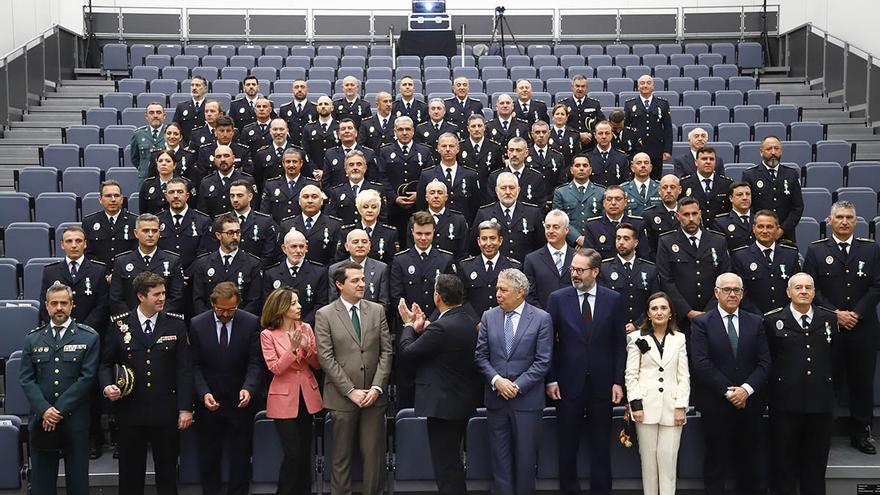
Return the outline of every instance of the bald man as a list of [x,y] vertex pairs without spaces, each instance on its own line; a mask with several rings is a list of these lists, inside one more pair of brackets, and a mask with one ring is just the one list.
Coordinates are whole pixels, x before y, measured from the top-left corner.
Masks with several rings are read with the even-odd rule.
[[353,76],[348,76],[344,78],[342,83],[343,97],[333,101],[333,111],[335,119],[351,118],[358,127],[363,120],[368,119],[371,115],[371,111],[369,103],[360,98],[360,82]]
[[626,101],[624,105],[625,119],[626,126],[634,130],[641,141],[643,151],[647,152],[655,166],[651,174],[652,178],[657,179],[661,177],[663,162],[671,159],[673,140],[673,128],[669,102],[663,98],[654,95],[654,81],[650,75],[644,75],[638,79],[638,86],[639,96]]
[[322,96],[316,101],[317,120],[310,122],[303,127],[302,138],[302,148],[306,154],[306,167],[310,170],[323,169],[324,156],[326,151],[340,144],[338,133],[338,121],[333,115],[333,102],[328,96]]
[[447,120],[457,125],[459,129],[464,129],[470,116],[476,114],[482,115],[483,108],[483,104],[475,98],[469,96],[469,80],[465,77],[456,77],[453,83],[453,90],[454,96],[444,100],[446,108],[446,120]]
[[679,179],[671,173],[662,177],[659,183],[660,204],[645,208],[643,216],[646,233],[651,249],[650,254],[647,258],[653,260],[656,253],[659,236],[667,232],[675,230],[680,226],[677,215],[677,200],[681,193],[681,187]]
[[375,107],[376,105],[376,113],[369,118],[362,121],[360,127],[357,137],[357,142],[369,148],[374,151],[387,144],[393,142],[394,138],[394,128],[393,124],[394,118],[392,114],[392,97],[390,93],[386,92],[379,92],[376,96]]
[[503,94],[497,97],[496,106],[496,117],[486,123],[486,136],[490,139],[505,147],[512,138],[519,137],[531,141],[529,125],[527,121],[519,118],[515,113],[513,100],[509,94]]
[[270,132],[271,122],[275,115],[271,101],[264,97],[256,98],[254,106],[255,121],[241,128],[238,138],[239,142],[248,146],[251,150],[252,157],[258,150],[272,142],[273,138]]

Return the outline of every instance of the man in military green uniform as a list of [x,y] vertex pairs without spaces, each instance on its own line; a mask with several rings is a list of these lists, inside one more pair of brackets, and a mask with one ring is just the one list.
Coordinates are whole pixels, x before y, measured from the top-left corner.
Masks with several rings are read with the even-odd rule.
[[24,341],[19,379],[32,413],[30,421],[31,493],[40,495],[56,493],[59,458],[64,458],[66,485],[65,494],[84,495],[89,494],[88,479],[90,404],[100,355],[98,334],[90,327],[76,323],[70,317],[73,306],[73,291],[66,285],[55,283],[46,292],[46,307],[52,322],[29,332]]
[[645,210],[651,206],[658,205],[662,203],[659,190],[660,185],[659,181],[650,178],[652,167],[650,158],[646,153],[640,152],[635,154],[630,164],[630,168],[633,174],[633,179],[623,183],[620,186],[627,195],[627,201],[626,210],[628,215],[642,216]]
[[138,168],[139,185],[148,176],[151,154],[154,150],[160,150],[165,148],[164,136],[166,115],[164,105],[157,102],[150,102],[146,108],[145,117],[148,125],[142,126],[135,130],[130,143],[130,153],[131,163]]
[[574,156],[570,167],[573,180],[567,184],[557,187],[553,194],[552,208],[564,211],[569,216],[569,232],[567,236],[567,243],[584,247],[584,237],[583,232],[586,222],[590,218],[601,214],[603,210],[602,204],[605,188],[590,181],[592,170],[589,160],[585,154]]

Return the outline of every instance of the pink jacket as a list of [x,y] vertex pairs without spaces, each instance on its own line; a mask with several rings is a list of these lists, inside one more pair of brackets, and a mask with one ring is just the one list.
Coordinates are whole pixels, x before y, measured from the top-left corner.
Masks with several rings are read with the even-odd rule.
[[262,352],[267,366],[274,376],[270,384],[267,402],[267,417],[275,419],[288,419],[298,417],[300,390],[308,412],[312,414],[319,412],[322,408],[322,399],[312,368],[319,369],[320,365],[317,358],[316,341],[311,327],[306,323],[301,323],[309,339],[307,350],[300,349],[291,349],[290,339],[283,329],[264,329],[260,336]]

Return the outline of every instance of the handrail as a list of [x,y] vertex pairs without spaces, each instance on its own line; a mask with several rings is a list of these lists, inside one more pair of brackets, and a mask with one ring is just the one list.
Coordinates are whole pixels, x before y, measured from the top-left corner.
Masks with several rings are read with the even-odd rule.
[[36,41],[41,41],[46,37],[59,31],[64,31],[77,37],[82,36],[67,28],[58,24],[53,25],[17,47],[8,52],[0,57],[0,67],[5,66],[10,61],[24,54],[30,44]]

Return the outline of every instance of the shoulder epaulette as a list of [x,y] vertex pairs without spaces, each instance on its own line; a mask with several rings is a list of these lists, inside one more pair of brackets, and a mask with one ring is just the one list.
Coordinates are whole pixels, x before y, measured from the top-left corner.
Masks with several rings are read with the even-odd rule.
[[373,152],[375,151],[373,149],[369,147],[364,145],[360,145],[360,148],[364,149],[362,150],[367,150]]
[[468,100],[479,102],[479,100],[475,98],[471,97],[468,97]]
[[825,311],[832,313],[836,313],[838,311],[819,305],[816,306],[816,307]]
[[266,270],[272,269],[284,263],[283,261],[279,261],[265,268],[268,269]]
[[94,212],[84,216],[83,219],[84,220],[93,216],[100,215],[98,214],[104,213],[101,211],[98,211]]
[[476,169],[473,168],[469,166],[459,164],[459,166],[463,169],[471,171],[476,173],[477,172]]
[[744,245],[746,246],[741,246],[736,248],[730,251],[732,252],[736,252],[745,249],[749,247],[749,245]]
[[394,254],[394,256],[399,256],[409,252],[410,250],[410,248],[408,248]]
[[731,178],[727,176],[722,174],[718,174],[719,176],[720,177],[728,180],[732,180]]
[[674,233],[678,231],[677,229],[673,229],[675,230],[670,230],[662,233],[657,236],[660,237],[668,235]]
[[728,216],[730,212],[725,212],[714,215],[714,218],[719,218],[726,217]]
[[59,264],[62,263],[63,260],[59,260],[52,262],[45,265],[44,265],[45,267],[54,266]]
[[397,227],[395,227],[395,226],[383,223],[381,223],[381,225],[387,228],[391,229],[395,231],[397,231]]
[[656,95],[656,97],[658,100],[667,101],[666,98],[663,97],[659,95]]
[[[342,221],[343,220],[339,217],[334,216],[330,215],[326,215],[327,217],[332,219],[336,221],[341,223]],[[294,215],[292,216],[297,216],[295,215]],[[285,218],[284,220],[286,220]]]
[[107,266],[107,262],[106,264],[105,262],[93,259],[90,259],[89,261],[94,264],[96,264],[100,266]]
[[240,98],[236,98],[232,100],[231,101],[231,102],[235,102],[240,101],[244,99],[244,97],[238,97]]
[[427,170],[432,169],[436,166],[432,164],[428,164],[430,165],[424,165],[422,169],[422,171],[426,171]]
[[661,205],[655,204],[652,205],[647,207],[643,210],[646,211],[651,210],[656,208]]
[[626,100],[626,104],[628,104],[630,102],[635,102],[636,100],[636,98],[633,98]]
[[324,265],[315,261],[309,259],[305,259],[304,262],[308,262],[308,263],[316,266],[317,267],[323,267]]
[[817,244],[824,243],[827,239],[828,238],[824,238],[822,239],[818,239],[811,242],[811,244]]
[[123,318],[127,317],[129,315],[129,311],[118,315],[112,316],[111,315],[110,320],[112,322],[114,322]]
[[133,250],[129,250],[127,251],[121,252],[119,253],[114,256],[114,260],[117,258],[127,255],[133,252]]
[[166,312],[165,314],[170,317],[181,320],[185,320],[185,318],[183,314],[178,313]]
[[246,251],[242,251],[245,252],[243,253],[249,256],[255,260],[259,262],[262,262],[261,258],[253,254]]
[[98,332],[91,327],[87,325],[80,323],[76,323],[76,324],[80,329],[85,331],[89,333],[98,334]]
[[209,252],[202,253],[197,255],[196,258],[201,258],[209,255],[215,252],[216,251],[207,251]]
[[210,143],[205,143],[199,146],[198,148],[199,150],[203,148],[209,147],[210,146],[218,144],[214,142],[208,142]]
[[780,307],[775,309],[774,309],[764,313],[764,316],[768,316],[779,312],[783,310],[784,308],[785,307]]
[[488,204],[480,206],[479,209],[483,209],[488,208],[495,206],[496,203],[490,203],[492,204]]
[[[353,224],[343,225],[342,227],[343,229],[352,228],[356,226],[356,223],[351,223]],[[297,215],[292,215],[291,217],[287,217],[290,218],[295,216]]]
[[34,328],[27,332],[29,334],[35,333],[42,330],[43,328],[43,326],[39,326],[35,328]]
[[750,170],[758,168],[758,165],[754,165],[752,166],[747,168],[746,170]]
[[725,234],[716,230],[710,229],[706,229],[706,231],[724,237],[725,235]]
[[777,246],[782,247],[788,249],[794,250],[798,250],[797,246],[786,243],[781,242],[777,242]]
[[531,207],[535,208],[539,208],[541,207],[537,205],[532,203],[522,202],[520,204]]
[[136,131],[144,130],[148,127],[147,125],[143,125],[136,128]]
[[863,242],[873,243],[876,242],[872,240],[867,238],[856,237],[855,240]]
[[[253,175],[249,173],[244,171],[240,171],[241,175],[245,177],[248,177],[253,178]],[[256,187],[256,184],[253,184],[254,187]]]
[[444,101],[456,100],[458,98],[454,97],[451,97],[444,99]]
[[133,220],[136,220],[138,216],[127,209],[120,212],[129,218]]
[[459,215],[463,215],[464,214],[460,211],[452,208],[448,208],[447,211],[453,213],[455,213]]
[[201,129],[205,127],[204,125],[200,125],[202,126],[197,126],[192,128],[191,130],[191,134],[196,131]]
[[656,264],[652,261],[640,257],[636,259],[640,260],[639,261],[653,266]]
[[497,145],[500,147],[501,145],[501,143],[490,138],[486,137],[485,136],[485,140]]
[[526,168],[535,172],[539,174],[541,174],[541,172],[532,166],[527,166]]
[[614,261],[615,257],[610,257],[602,260],[603,263],[608,262]]
[[470,256],[469,256],[459,261],[460,263],[470,261],[476,258],[476,256],[474,255]]
[[688,174],[680,178],[681,181],[691,178],[694,175],[692,174]]
[[791,170],[796,170],[796,168],[790,165],[782,163],[780,163],[779,166],[790,169]]
[[644,220],[643,216],[635,215],[628,215],[628,217],[633,219]]
[[261,212],[254,210],[251,212],[253,213],[257,216],[264,217],[270,217],[270,215],[266,213]]
[[166,249],[162,249],[164,250],[160,250],[164,253],[172,255],[179,258],[180,256],[180,254],[174,251]]
[[193,212],[196,214],[201,215],[205,217],[210,218],[207,214],[199,210],[195,209],[193,209]]
[[448,254],[452,256],[454,256],[455,255],[451,252],[447,250],[441,248],[437,248],[438,251],[444,253]]
[[524,123],[528,123],[528,121],[518,116],[514,116],[513,120],[516,121],[518,121]]
[[[383,184],[379,182],[371,181],[367,181],[368,184],[370,184],[378,186],[383,186]],[[347,186],[344,183],[340,185]]]
[[598,216],[591,217],[586,220],[588,222],[590,221],[601,220],[602,216],[600,215]]
[[505,260],[506,258],[508,262],[518,265],[522,263],[520,261],[513,258],[505,257]]

